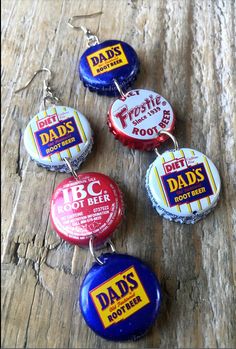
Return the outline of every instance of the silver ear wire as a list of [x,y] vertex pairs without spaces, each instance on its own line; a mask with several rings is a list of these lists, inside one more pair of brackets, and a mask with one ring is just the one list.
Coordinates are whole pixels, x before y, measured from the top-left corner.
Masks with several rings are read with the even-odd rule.
[[84,33],[88,41],[88,47],[93,46],[97,44],[99,44],[99,40],[97,36],[92,33],[91,32],[91,31],[84,26],[82,25],[74,25],[75,21],[79,20],[77,19],[88,18],[92,18],[96,16],[100,15],[104,12],[99,12],[95,13],[86,15],[78,15],[70,17],[67,23],[70,27],[76,30],[82,30]]
[[50,83],[52,79],[53,76],[51,70],[45,67],[43,67],[34,72],[32,77],[30,79],[24,86],[14,92],[17,93],[27,88],[32,82],[38,74],[42,72],[46,72],[49,73],[49,78],[43,80],[44,91],[45,91],[43,99],[44,109],[46,109],[46,102],[48,101],[52,103],[53,104],[60,102],[60,99],[56,96],[51,87]]
[[68,168],[75,179],[77,181],[79,180],[78,176],[76,172],[72,166],[70,161],[66,158],[62,159],[64,160]]
[[46,90],[49,86],[49,83],[52,79],[52,74],[51,70],[45,67],[41,68],[33,73],[33,75],[27,83],[22,87],[16,90],[15,93],[17,93],[27,88],[32,82],[38,74],[45,71],[49,73],[49,79],[44,79],[44,87]]

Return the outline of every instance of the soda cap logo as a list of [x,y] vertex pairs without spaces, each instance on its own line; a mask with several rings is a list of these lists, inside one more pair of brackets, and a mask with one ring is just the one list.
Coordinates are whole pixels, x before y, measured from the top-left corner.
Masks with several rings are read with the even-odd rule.
[[[41,127],[41,129],[35,132],[34,135],[38,149],[42,156],[43,157],[62,151],[68,147],[79,146],[83,142],[82,137],[77,127],[75,119],[72,117],[67,119],[65,122],[59,122],[51,124],[47,127]],[[38,120],[38,126],[43,125],[44,120]]]
[[48,165],[49,167],[65,165],[63,158],[79,159],[85,153],[92,143],[92,133],[90,125],[87,119],[80,113],[74,109],[67,107],[57,106],[40,112],[32,118],[27,127],[24,134],[24,141],[26,149],[32,158],[39,163],[43,165]]
[[158,313],[161,301],[161,294],[160,285],[157,278],[150,268],[139,259],[126,254],[112,253],[105,253],[100,256],[101,261],[105,263],[101,266],[95,263],[85,276],[81,286],[79,300],[82,314],[87,324],[97,334],[109,340],[121,341],[126,340],[136,340],[150,328],[154,321]]
[[173,172],[177,171],[180,171],[188,167],[187,166],[186,160],[183,156],[182,158],[171,160],[164,163],[163,166],[166,174],[167,173]]
[[175,151],[165,151],[162,156],[157,158],[151,166],[147,174],[146,182],[148,191],[151,195],[151,200],[168,214],[182,217],[193,216],[197,213],[203,213],[215,205],[218,199],[220,190],[220,178],[217,170],[213,163],[203,154],[195,150],[185,148]]
[[165,175],[161,177],[164,187],[165,191],[168,201],[170,207],[175,206],[178,202],[181,206],[186,203],[190,203],[203,198],[211,196],[213,193],[204,164],[200,163],[196,165],[180,171],[170,173]]
[[97,242],[101,241],[108,237],[116,228],[121,221],[123,214],[123,203],[121,193],[115,182],[103,174],[90,172],[92,173],[88,173],[78,174],[78,181],[72,177],[63,181],[56,189],[53,195],[51,203],[51,218],[54,228],[61,237],[69,242],[78,244],[83,246],[87,246],[91,236],[95,236]]
[[135,50],[128,44],[119,40],[108,40],[90,47],[81,56],[78,68],[79,76],[85,87],[89,87],[90,91],[109,96],[117,96],[119,93],[114,83],[114,79],[117,79],[122,88],[126,91],[134,82],[139,71],[139,61]]
[[50,125],[52,125],[59,122],[58,116],[56,113],[52,115],[49,115],[43,119],[41,120],[37,120],[36,122],[39,130],[40,130],[49,126]]
[[117,274],[107,281],[90,291],[90,297],[92,298],[94,305],[104,327],[105,328],[124,320],[141,309],[146,305],[150,303],[150,301],[146,292],[134,267],[133,266],[122,272]]
[[139,143],[152,140],[154,146],[156,146],[157,140],[157,135],[160,130],[165,129],[170,131],[173,129],[175,120],[173,111],[171,105],[160,95],[152,91],[137,89],[139,90],[133,90],[127,93],[126,97],[121,97],[112,104],[109,111],[108,122],[112,132],[117,135],[118,139],[125,143],[133,141]]
[[92,74],[94,76],[96,76],[105,73],[123,66],[128,64],[128,61],[121,44],[120,43],[115,45],[106,47],[94,52],[86,57]]

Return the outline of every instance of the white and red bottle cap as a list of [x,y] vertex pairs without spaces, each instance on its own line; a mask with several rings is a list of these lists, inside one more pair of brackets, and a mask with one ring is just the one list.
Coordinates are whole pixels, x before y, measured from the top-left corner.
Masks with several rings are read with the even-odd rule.
[[175,118],[173,110],[168,101],[163,97],[155,92],[141,89],[137,89],[130,91],[115,101],[110,107],[108,114],[108,125],[110,130],[119,141],[128,147],[141,150],[152,150],[158,146],[162,142],[166,140],[167,136],[163,134],[157,137],[158,132],[164,129],[165,130],[171,132],[174,130]]
[[89,239],[94,238],[95,247],[104,243],[116,229],[122,220],[124,213],[124,207],[122,194],[117,184],[110,178],[104,174],[93,172],[77,174],[77,178],[71,177],[66,179],[59,184],[53,194],[51,202],[51,211],[50,215],[53,228],[58,234],[62,238],[70,243],[85,247],[89,245]]

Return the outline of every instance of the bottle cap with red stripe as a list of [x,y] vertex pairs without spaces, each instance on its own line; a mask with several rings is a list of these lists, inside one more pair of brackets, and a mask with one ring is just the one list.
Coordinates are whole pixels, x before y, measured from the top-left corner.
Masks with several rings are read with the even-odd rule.
[[110,107],[108,114],[108,125],[115,138],[128,147],[141,150],[152,150],[162,142],[166,140],[167,136],[162,134],[157,136],[158,132],[163,129],[172,132],[174,128],[175,120],[173,109],[167,100],[157,93],[152,91],[141,89],[132,90],[125,94],[124,94],[116,81],[117,88],[120,90],[121,97],[114,101]]
[[51,202],[51,221],[53,227],[60,237],[69,242],[80,246],[85,247],[89,245],[89,241],[93,236],[96,246],[102,245],[107,240],[120,224],[124,213],[124,208],[122,194],[117,184],[109,177],[101,173],[94,172],[76,174],[76,177],[71,177],[64,180],[57,187],[53,194]]
[[217,169],[211,160],[202,153],[196,150],[188,148],[179,148],[176,140],[173,135],[169,134],[168,132],[162,131],[171,137],[175,145],[175,150],[168,150],[161,154],[155,149],[158,155],[156,159],[150,166],[146,175],[146,186],[149,198],[157,212],[162,216],[167,219],[181,223],[194,223],[203,218],[216,206],[219,198],[221,183],[219,174]]

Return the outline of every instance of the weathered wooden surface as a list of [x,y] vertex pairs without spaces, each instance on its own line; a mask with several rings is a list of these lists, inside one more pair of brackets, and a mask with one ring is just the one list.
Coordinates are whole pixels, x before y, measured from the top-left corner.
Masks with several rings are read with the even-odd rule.
[[[3,181],[2,190],[2,347],[51,348],[82,348],[101,347],[105,348],[170,347],[236,347],[235,314],[235,222],[235,145],[233,135],[235,128],[235,1],[225,0],[182,0],[144,1],[138,0],[62,1],[4,0],[2,4],[2,150]],[[164,297],[161,314],[149,333],[138,342],[110,343],[98,337],[88,329],[83,320],[78,305],[78,291],[84,274],[91,267],[92,259],[87,252],[64,243],[52,231],[49,221],[49,202],[53,189],[67,175],[50,173],[31,162],[23,146],[22,135],[30,117],[37,113],[42,96],[41,77],[27,90],[15,96],[14,90],[25,82],[33,71],[42,66],[48,66],[55,74],[54,85],[66,105],[74,106],[88,116],[95,131],[96,138],[93,153],[82,167],[82,171],[97,170],[112,176],[120,185],[125,195],[127,206],[127,218],[113,239],[118,251],[139,257],[149,264],[160,278]],[[208,155],[220,170],[222,181],[221,200],[212,214],[193,226],[184,226],[161,219],[154,211],[145,193],[144,178],[146,170],[155,157],[154,153],[143,153],[125,148],[109,134],[106,124],[106,112],[112,99],[95,95],[84,89],[76,74],[77,61],[87,45],[82,33],[74,31],[66,25],[67,17],[77,14],[96,12],[101,10],[103,15],[83,22],[103,40],[111,38],[127,41],[136,49],[141,61],[141,73],[135,86],[156,90],[170,100],[176,112],[177,118],[176,134],[180,144],[198,149]]]

